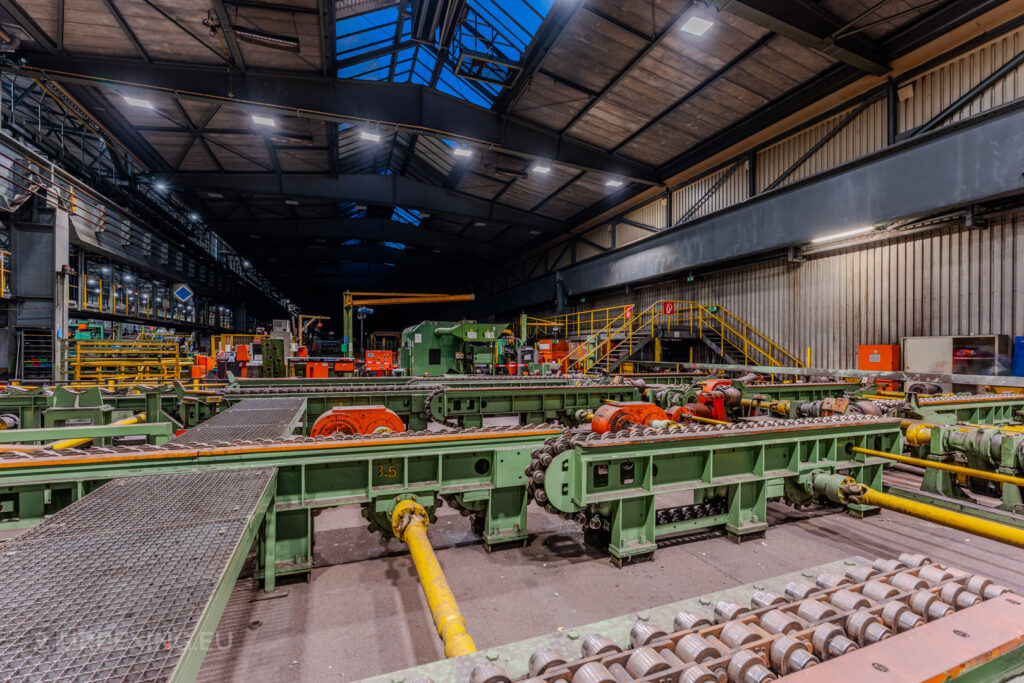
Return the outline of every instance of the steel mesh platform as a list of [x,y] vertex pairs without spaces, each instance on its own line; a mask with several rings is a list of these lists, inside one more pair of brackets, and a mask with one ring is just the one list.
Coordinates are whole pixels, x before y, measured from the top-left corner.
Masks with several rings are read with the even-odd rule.
[[168,444],[183,445],[262,439],[278,439],[291,435],[302,416],[305,409],[305,398],[256,398],[244,400],[169,441]]
[[220,588],[230,590],[254,535],[255,525],[269,501],[274,468],[124,478],[111,481],[0,548],[0,572],[4,585],[0,625],[0,681],[163,681],[169,679],[188,653],[190,660],[203,653],[194,640],[202,618],[212,621],[206,628],[213,629],[224,605],[214,606]]

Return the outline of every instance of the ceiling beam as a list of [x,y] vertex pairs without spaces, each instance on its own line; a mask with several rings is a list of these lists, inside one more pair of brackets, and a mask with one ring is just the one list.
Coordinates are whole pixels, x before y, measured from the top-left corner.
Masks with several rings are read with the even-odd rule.
[[224,4],[222,0],[210,0],[216,15],[218,24],[218,28],[231,57],[234,67],[241,71],[245,71],[246,67],[243,56]]
[[374,175],[284,174],[280,177],[272,173],[180,173],[161,179],[174,189],[210,190],[220,192],[326,198],[341,201],[400,207],[436,213],[444,213],[517,224],[555,233],[565,232],[566,226],[563,222],[511,207],[396,175]]
[[802,0],[715,0],[715,4],[721,9],[840,61],[873,75],[884,75],[890,71],[882,45],[864,34],[854,34],[834,40],[833,35],[844,27],[845,22],[821,7]]
[[[453,234],[381,218],[299,218],[301,219],[215,221],[210,224],[218,233],[226,237],[257,235],[263,237],[286,239],[294,242],[307,238],[358,239],[370,242],[390,241],[428,249],[439,249],[443,252],[469,254],[485,257],[497,257],[508,253],[505,249],[477,240],[466,238],[456,238]],[[240,239],[232,243],[241,243]]]
[[186,99],[216,102],[251,109],[258,106],[284,117],[297,117],[348,123],[366,121],[415,132],[439,135],[482,149],[498,149],[505,153],[529,159],[543,159],[579,169],[612,174],[637,183],[661,186],[661,176],[651,167],[562,136],[537,125],[482,108],[424,86],[306,76],[293,73],[270,72],[235,74],[229,89],[229,76],[225,69],[188,64],[153,64],[89,57],[66,58],[38,53],[23,55],[27,64],[0,64],[0,70],[31,77],[79,83],[125,91],[130,88],[147,89]]
[[58,47],[54,41],[48,35],[15,0],[0,0],[0,5],[23,30],[38,44],[51,54],[58,55]]

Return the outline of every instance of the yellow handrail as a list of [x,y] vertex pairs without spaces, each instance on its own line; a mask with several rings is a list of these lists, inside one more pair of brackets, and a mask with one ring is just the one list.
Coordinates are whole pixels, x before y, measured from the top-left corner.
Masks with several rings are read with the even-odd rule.
[[4,250],[0,250],[0,298],[7,297],[7,290],[9,285],[11,272],[11,252]]
[[[527,328],[557,327],[565,332],[565,336],[571,336],[574,328],[579,336],[585,328],[589,334],[574,352],[575,356],[566,368],[571,371],[586,371],[604,361],[609,371],[613,353],[625,344],[631,355],[635,341],[658,322],[664,322],[668,327],[688,325],[691,333],[704,333],[710,330],[718,334],[723,351],[730,350],[742,355],[744,364],[755,363],[759,365],[805,367],[806,363],[786,350],[738,316],[722,306],[686,301],[658,300],[639,313],[632,311],[626,317],[628,306],[611,307],[558,315],[552,318],[527,318]],[[666,304],[672,304],[672,313],[665,313]]]

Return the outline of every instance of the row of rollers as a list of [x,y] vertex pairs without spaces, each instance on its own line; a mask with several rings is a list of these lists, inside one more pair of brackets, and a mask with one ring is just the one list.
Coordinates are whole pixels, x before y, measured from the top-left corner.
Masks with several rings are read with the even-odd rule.
[[[722,600],[714,607],[714,621],[683,610],[674,617],[675,632],[719,628],[715,634],[688,633],[672,643],[667,632],[645,621],[635,621],[630,633],[631,653],[623,660],[606,664],[599,661],[585,663],[570,675],[572,683],[624,683],[683,666],[677,683],[764,683],[842,655],[909,630],[1009,591],[980,575],[969,576],[964,584],[949,581],[957,578],[951,571],[931,563],[930,557],[903,553],[898,560],[877,559],[872,566],[850,566],[844,576],[820,574],[813,585],[790,581],[783,596],[766,591],[755,591],[749,608]],[[521,683],[548,683],[545,674],[568,663],[550,648],[540,648],[530,656],[530,677]],[[611,640],[595,633],[584,640],[581,650],[582,658],[615,656],[622,660],[623,650]],[[470,683],[507,683],[511,680],[494,664],[483,664],[473,671]],[[773,636],[766,662],[759,653],[741,648]],[[942,584],[938,596],[929,590],[930,584]],[[867,610],[873,606],[882,608],[880,616]],[[558,677],[554,683],[569,683],[567,678]],[[906,603],[896,598],[910,592]],[[860,593],[843,587],[854,587],[856,580]],[[810,639],[810,649],[800,635]],[[916,566],[916,574],[905,571]],[[845,616],[845,628],[838,623]]]

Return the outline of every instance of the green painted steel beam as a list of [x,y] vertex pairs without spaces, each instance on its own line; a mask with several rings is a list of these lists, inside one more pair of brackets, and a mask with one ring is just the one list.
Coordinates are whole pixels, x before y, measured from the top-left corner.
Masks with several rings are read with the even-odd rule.
[[274,475],[248,519],[244,530],[233,550],[226,566],[210,598],[202,611],[197,627],[193,632],[178,663],[169,679],[170,683],[194,681],[198,675],[203,660],[208,649],[214,641],[214,636],[227,604],[241,571],[242,567],[270,509],[277,487],[276,474]]
[[149,437],[152,444],[161,445],[173,436],[174,427],[171,423],[163,422],[123,425],[112,424],[42,428],[0,430],[0,444],[26,443],[31,444],[67,439],[113,437],[120,437],[142,435]]

